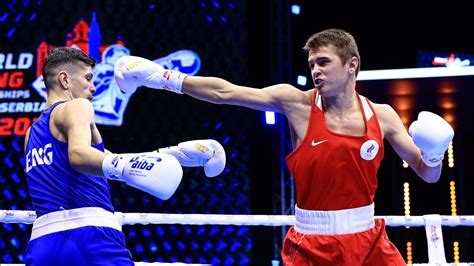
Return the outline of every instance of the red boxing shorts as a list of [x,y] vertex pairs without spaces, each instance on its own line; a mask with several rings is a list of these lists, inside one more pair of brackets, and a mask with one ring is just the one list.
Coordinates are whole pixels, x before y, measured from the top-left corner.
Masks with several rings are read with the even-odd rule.
[[294,227],[290,228],[285,238],[282,253],[282,257],[284,265],[318,265],[316,266],[326,265],[330,266],[341,265],[407,265],[398,250],[388,238],[385,229],[385,221],[382,219],[375,219],[375,226],[371,229],[356,233],[349,234],[329,235],[304,234],[296,231]]

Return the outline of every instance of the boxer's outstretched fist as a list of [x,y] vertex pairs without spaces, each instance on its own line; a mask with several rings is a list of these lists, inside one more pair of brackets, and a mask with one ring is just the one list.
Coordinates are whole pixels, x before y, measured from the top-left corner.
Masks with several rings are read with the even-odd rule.
[[144,58],[135,56],[124,56],[118,59],[114,67],[114,77],[120,89],[126,93],[133,93],[138,87],[143,86],[156,89],[163,89],[172,91],[176,93],[182,93],[182,84],[186,75],[178,71],[174,71],[165,69],[160,65],[154,62]]

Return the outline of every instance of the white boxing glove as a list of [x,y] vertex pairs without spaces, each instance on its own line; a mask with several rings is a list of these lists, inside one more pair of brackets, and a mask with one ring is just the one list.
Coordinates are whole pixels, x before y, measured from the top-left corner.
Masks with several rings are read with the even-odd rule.
[[180,162],[181,166],[190,167],[204,166],[204,172],[207,177],[214,177],[220,174],[224,170],[226,162],[226,157],[225,150],[219,142],[211,139],[207,139],[203,140],[195,140],[179,143],[178,146],[174,146],[165,148],[158,149],[159,153],[164,153],[172,155]]
[[178,187],[181,181],[183,173],[182,168],[178,161],[172,156],[167,154],[149,153],[144,154],[134,154],[130,155],[116,154],[107,154],[104,159],[102,165],[102,170],[105,177],[111,179],[124,181],[128,185],[132,186],[148,193],[163,200],[169,199],[174,193]]
[[431,167],[435,167],[441,164],[445,153],[450,143],[454,136],[454,130],[448,122],[436,114],[427,111],[423,111],[418,114],[418,119],[411,124],[409,128],[409,133],[415,144],[421,151],[422,159],[427,166]]
[[123,56],[116,61],[114,68],[114,77],[120,89],[126,93],[134,93],[139,86],[145,86],[150,88],[170,90],[171,91],[182,94],[182,84],[186,76],[187,75],[178,71],[167,70],[160,65],[154,62],[144,58],[135,56]]

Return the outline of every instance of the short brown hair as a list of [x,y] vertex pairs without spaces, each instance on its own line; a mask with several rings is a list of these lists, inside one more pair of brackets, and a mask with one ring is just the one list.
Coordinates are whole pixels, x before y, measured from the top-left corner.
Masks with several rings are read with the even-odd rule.
[[307,53],[312,50],[317,50],[322,47],[326,47],[331,45],[335,47],[337,53],[341,59],[342,63],[345,64],[351,58],[356,56],[359,60],[359,65],[356,71],[356,77],[360,69],[360,56],[356,42],[354,38],[351,34],[344,30],[340,29],[328,29],[323,31],[316,33],[309,38],[306,43],[303,49]]
[[48,90],[52,86],[54,78],[57,75],[58,67],[69,64],[77,64],[78,62],[82,62],[87,65],[91,66],[92,68],[96,65],[96,60],[86,54],[81,50],[76,48],[66,47],[61,47],[52,49],[46,58],[42,69],[42,73],[44,80],[45,85]]

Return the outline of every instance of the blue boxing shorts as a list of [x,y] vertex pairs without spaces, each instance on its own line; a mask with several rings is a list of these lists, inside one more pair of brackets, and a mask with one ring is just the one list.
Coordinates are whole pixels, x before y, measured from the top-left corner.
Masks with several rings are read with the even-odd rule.
[[26,252],[26,265],[122,265],[135,265],[131,260],[131,255],[125,244],[125,237],[121,230],[121,226],[114,214],[101,208],[91,207],[86,207],[49,213],[38,218],[34,223],[31,238],[28,244]]

